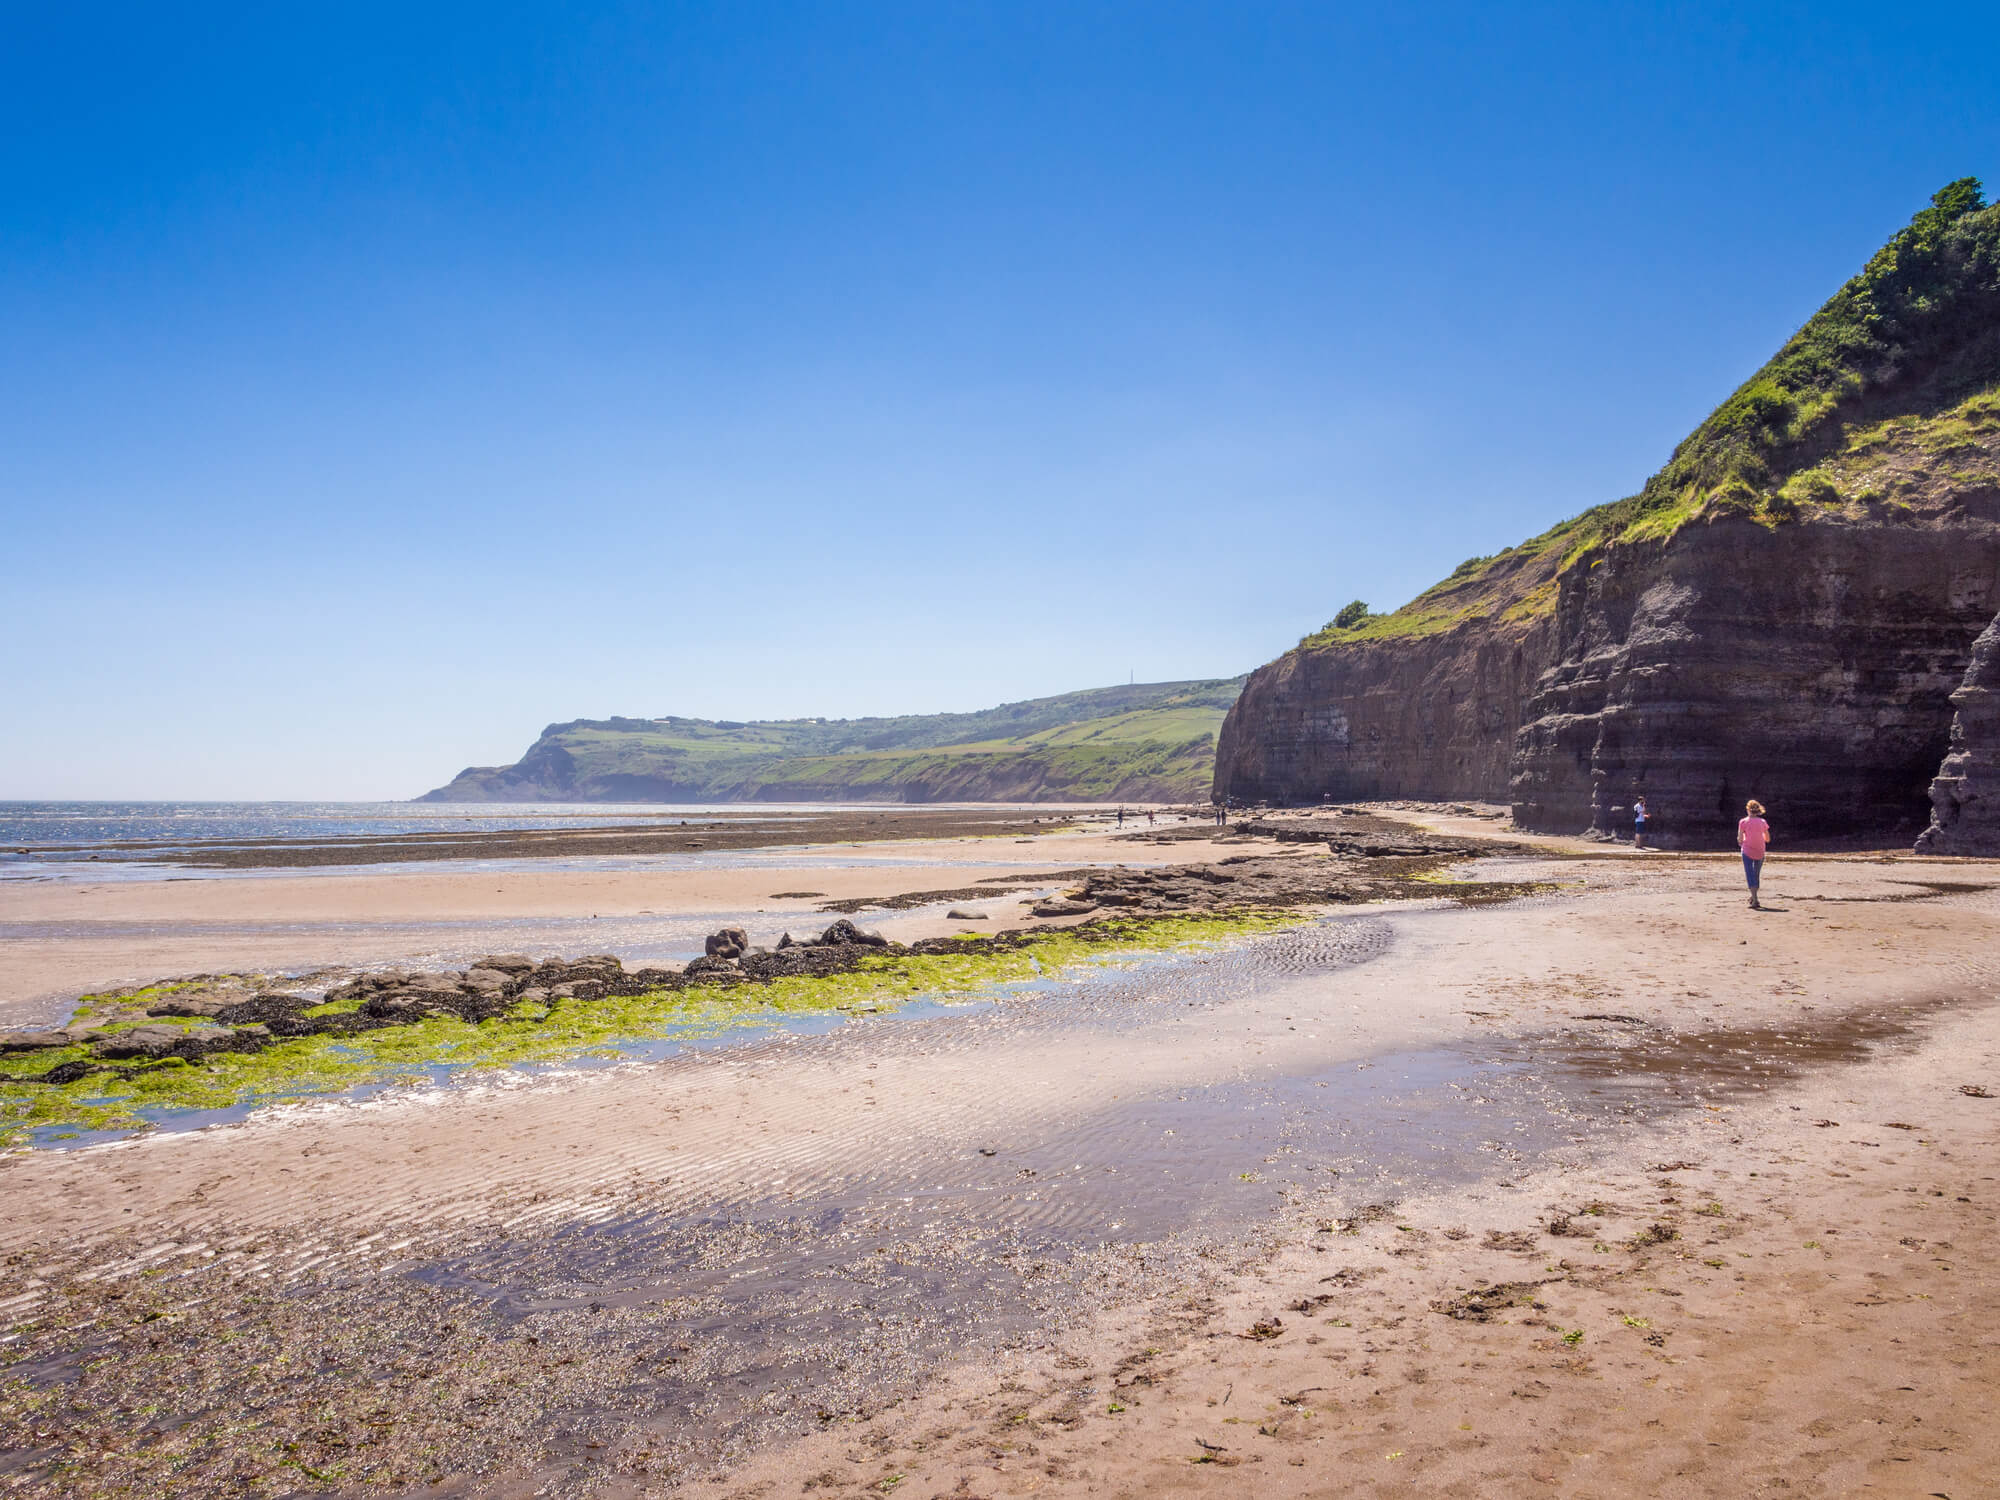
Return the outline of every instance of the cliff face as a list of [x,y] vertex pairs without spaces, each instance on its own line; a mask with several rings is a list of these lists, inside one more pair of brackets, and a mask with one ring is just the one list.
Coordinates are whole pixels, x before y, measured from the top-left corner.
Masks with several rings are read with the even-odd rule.
[[[1758,797],[1789,833],[1916,833],[1949,739],[1952,709],[1974,639],[2000,606],[2000,213],[1970,178],[1948,186],[1674,452],[1638,495],[1588,512],[1494,558],[1476,559],[1392,615],[1331,625],[1252,677],[1220,736],[1216,794],[1275,803],[1390,796],[1497,797],[1506,786],[1520,827],[1546,832],[1627,831],[1630,801],[1643,792],[1662,842],[1726,845],[1744,799]],[[1940,820],[1980,786],[1996,736],[1983,681],[1961,702],[1962,767],[1941,777]]]
[[1773,530],[1734,516],[1682,529],[1670,542],[1606,550],[1564,573],[1556,616],[1556,660],[1529,700],[1513,754],[1512,801],[1519,826],[1548,831],[1628,831],[1631,800],[1644,794],[1657,836],[1670,843],[1726,844],[1747,797],[1763,801],[1794,836],[1867,832],[1913,836],[1922,825],[1926,788],[1946,748],[1952,705],[1973,639],[2000,603],[2000,488],[1953,495],[1949,514],[1921,519],[1831,515]]
[[1295,650],[1253,673],[1223,727],[1217,754],[1216,794],[1242,801],[1288,802],[1412,797],[1505,799],[1510,778],[1512,742],[1533,684],[1552,659],[1554,620],[1544,617],[1518,621],[1477,619],[1416,639],[1370,640]]
[[1976,640],[1963,681],[1950,697],[1954,708],[1949,751],[1929,789],[1933,820],[1916,842],[1917,853],[2000,856],[2000,616]]

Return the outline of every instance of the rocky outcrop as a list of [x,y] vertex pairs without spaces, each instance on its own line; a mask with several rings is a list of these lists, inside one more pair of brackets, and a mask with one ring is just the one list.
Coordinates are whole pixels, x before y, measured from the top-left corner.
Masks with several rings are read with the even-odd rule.
[[1950,696],[1954,711],[1948,752],[1929,788],[1932,822],[1915,844],[1918,854],[2000,856],[2000,616],[1976,640],[1963,681]]
[[2000,601],[2000,488],[1954,494],[1931,515],[1821,516],[1774,528],[1737,516],[1685,527],[1669,542],[1608,548],[1582,557],[1563,575],[1556,615],[1557,659],[1529,701],[1514,755],[1512,801],[1517,825],[1542,831],[1628,833],[1630,802],[1643,793],[1656,837],[1666,846],[1726,843],[1748,797],[1767,803],[1788,835],[1875,834],[1914,836],[1923,819],[1924,792],[1947,745],[1952,701],[1971,643]]

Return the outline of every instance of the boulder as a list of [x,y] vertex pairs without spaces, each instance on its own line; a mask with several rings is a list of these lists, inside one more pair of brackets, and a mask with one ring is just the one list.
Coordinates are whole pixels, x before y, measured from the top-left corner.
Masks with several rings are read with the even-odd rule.
[[819,943],[824,946],[838,946],[861,945],[875,947],[888,947],[887,940],[878,933],[866,932],[858,928],[851,920],[843,918],[830,925],[821,936]]
[[946,913],[946,920],[967,921],[985,921],[990,919],[987,913],[954,907]]
[[489,996],[504,995],[513,985],[515,976],[499,971],[482,967],[475,967],[467,972],[461,986],[466,991]]
[[731,927],[721,929],[705,938],[704,957],[730,959],[740,958],[751,946],[745,929]]

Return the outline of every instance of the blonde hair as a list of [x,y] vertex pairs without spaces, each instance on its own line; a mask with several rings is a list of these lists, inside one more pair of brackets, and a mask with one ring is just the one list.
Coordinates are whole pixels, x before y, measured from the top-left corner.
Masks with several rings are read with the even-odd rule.
[[1762,804],[1754,799],[1746,802],[1746,814],[1753,816],[1762,816],[1765,810]]

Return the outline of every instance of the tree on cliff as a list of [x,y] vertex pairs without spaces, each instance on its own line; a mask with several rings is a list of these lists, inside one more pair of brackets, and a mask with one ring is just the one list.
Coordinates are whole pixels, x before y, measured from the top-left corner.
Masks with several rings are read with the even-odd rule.
[[1329,625],[1328,629],[1345,630],[1355,628],[1371,617],[1371,610],[1366,602],[1356,599],[1341,608]]

